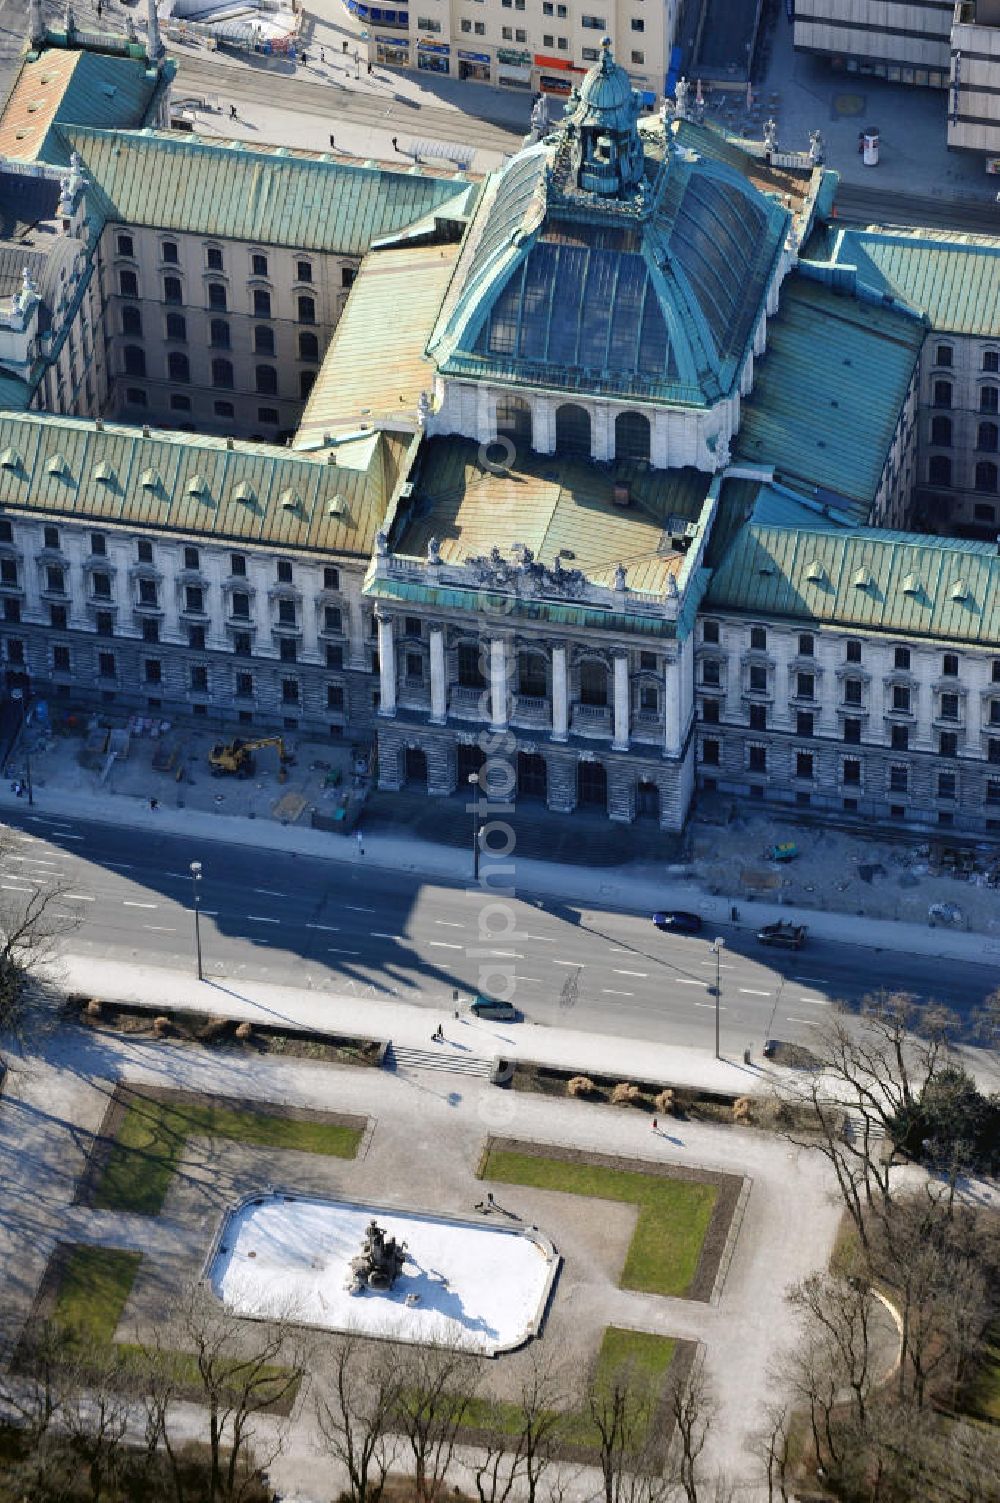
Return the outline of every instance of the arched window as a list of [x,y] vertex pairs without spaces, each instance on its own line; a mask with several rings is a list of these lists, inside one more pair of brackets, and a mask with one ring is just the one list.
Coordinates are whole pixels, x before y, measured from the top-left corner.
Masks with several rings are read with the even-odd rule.
[[190,379],[190,374],[188,357],[183,352],[171,351],[168,355],[168,377],[172,382],[187,383]]
[[303,401],[308,398],[316,379],[316,371],[312,370],[302,370],[299,374],[300,397]]
[[278,386],[276,369],[269,365],[257,365],[255,369],[256,389],[257,393],[265,395],[276,395]]
[[254,317],[267,318],[271,316],[271,302],[270,291],[256,287],[253,291],[253,307]]
[[650,426],[648,418],[643,414],[636,412],[624,412],[617,416],[615,422],[615,457],[619,459],[648,460],[650,456]]
[[933,406],[941,408],[950,408],[952,404],[952,382],[945,380],[934,381],[933,390]]
[[515,396],[506,396],[498,399],[496,410],[496,422],[498,439],[504,439],[513,444],[516,450],[531,450],[533,436],[531,408],[525,399]]
[[143,333],[141,311],[137,306],[127,305],[122,308],[122,333],[131,336],[141,338]]
[[275,352],[274,330],[269,325],[255,325],[254,330],[254,351],[258,354],[273,356]]
[[232,389],[234,385],[234,372],[232,363],[228,359],[217,358],[212,360],[211,369],[213,387],[224,389]]
[[297,303],[298,322],[311,324],[315,322],[315,299],[309,295],[303,294],[298,296]]
[[186,341],[186,320],[183,314],[169,313],[166,319],[166,333],[168,338],[182,341]]
[[935,455],[930,458],[928,469],[928,480],[931,485],[942,486],[951,486],[951,460],[949,456]]
[[949,417],[937,416],[932,419],[931,428],[931,443],[937,446],[950,447],[952,442],[952,422]]
[[994,414],[1000,412],[1000,387],[993,384],[984,384],[980,389],[980,412]]
[[164,303],[178,305],[183,302],[183,293],[182,284],[179,278],[171,276],[165,276],[163,282],[163,291]]
[[586,409],[576,404],[568,403],[558,407],[556,414],[556,449],[558,454],[585,457],[589,457],[591,453],[591,425],[590,416]]
[[126,346],[123,351],[124,361],[124,370],[126,375],[145,377],[146,371],[145,352],[140,346]]
[[1000,431],[997,424],[992,422],[983,422],[978,425],[977,444],[978,449],[985,452],[996,452],[998,448],[998,438]]
[[227,321],[223,319],[212,319],[210,323],[210,342],[213,347],[223,349],[231,348],[230,327]]
[[227,311],[227,291],[224,284],[212,282],[208,284],[208,305],[211,310],[222,312]]
[[299,359],[314,361],[319,359],[319,346],[317,336],[310,332],[304,331],[299,334],[298,340],[299,354]]
[[980,492],[991,493],[996,493],[998,489],[998,469],[996,464],[990,461],[982,461],[976,464],[975,473],[975,489]]

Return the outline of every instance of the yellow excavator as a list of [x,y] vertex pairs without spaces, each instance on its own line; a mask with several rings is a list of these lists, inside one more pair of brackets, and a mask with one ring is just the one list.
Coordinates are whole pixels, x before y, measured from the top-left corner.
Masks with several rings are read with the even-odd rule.
[[271,746],[277,747],[279,760],[279,782],[286,782],[287,768],[294,763],[294,758],[287,752],[282,738],[277,736],[248,740],[235,739],[229,743],[217,742],[207,754],[212,776],[234,775],[242,779],[251,777],[255,770],[254,751]]

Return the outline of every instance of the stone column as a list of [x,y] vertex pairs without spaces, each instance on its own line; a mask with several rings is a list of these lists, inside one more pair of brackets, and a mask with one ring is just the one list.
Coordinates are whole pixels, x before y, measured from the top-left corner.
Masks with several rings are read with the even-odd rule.
[[447,717],[447,699],[445,669],[444,629],[440,627],[432,627],[430,633],[431,722],[435,724],[444,724]]
[[613,681],[614,695],[614,729],[612,749],[622,751],[628,749],[630,732],[628,656],[624,654],[619,654],[614,657],[614,677]]
[[381,615],[377,618],[380,673],[380,695],[379,716],[392,717],[396,714],[396,670],[393,626],[392,619]]
[[491,728],[496,730],[505,728],[508,720],[507,700],[506,653],[506,640],[502,637],[493,637],[490,642],[490,688]]
[[568,692],[566,647],[557,645],[552,651],[552,738],[557,741],[566,741],[568,737]]

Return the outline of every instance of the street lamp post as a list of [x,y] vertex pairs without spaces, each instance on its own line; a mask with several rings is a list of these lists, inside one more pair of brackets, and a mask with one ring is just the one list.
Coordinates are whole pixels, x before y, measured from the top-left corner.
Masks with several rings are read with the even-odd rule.
[[197,966],[197,976],[200,981],[204,979],[203,972],[202,953],[200,929],[200,899],[199,886],[202,874],[202,864],[197,861],[192,861],[189,868],[192,880]]
[[478,801],[478,791],[480,782],[478,773],[470,773],[467,779],[470,791],[474,788],[472,811],[473,817],[472,833],[473,841],[473,871],[474,881],[478,882],[479,878],[480,856],[480,835]]
[[721,988],[721,954],[724,947],[724,939],[717,936],[712,947],[716,962],[715,1001],[715,1059],[721,1059],[720,1044],[720,1010]]

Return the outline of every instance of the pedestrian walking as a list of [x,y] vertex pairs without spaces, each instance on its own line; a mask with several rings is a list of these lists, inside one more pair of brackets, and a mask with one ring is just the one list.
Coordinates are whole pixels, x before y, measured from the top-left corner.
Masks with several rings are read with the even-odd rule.
[[398,142],[398,137],[394,136],[391,139],[392,148],[398,155],[399,151]]
[[331,133],[329,136],[329,144],[331,148],[335,148],[335,141],[334,134]]
[[238,117],[236,104],[230,104],[229,109],[229,118],[235,121]]
[[652,1120],[652,1129],[653,1133],[658,1133],[658,1121],[655,1116]]
[[325,51],[323,47],[320,47],[319,51],[320,61],[324,66],[326,62]]
[[359,828],[356,833],[356,840],[359,857],[363,857],[364,853],[363,835],[361,830]]
[[495,1203],[494,1196],[492,1192],[487,1192],[486,1200],[488,1207],[492,1208],[495,1207]]
[[307,66],[309,61],[308,54],[305,50],[301,54],[301,60],[304,66]]
[[367,73],[370,77],[373,70],[373,66],[370,59],[367,64]]
[[158,799],[154,797],[149,798],[149,808],[151,812],[156,811],[158,807]]

